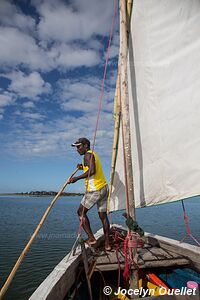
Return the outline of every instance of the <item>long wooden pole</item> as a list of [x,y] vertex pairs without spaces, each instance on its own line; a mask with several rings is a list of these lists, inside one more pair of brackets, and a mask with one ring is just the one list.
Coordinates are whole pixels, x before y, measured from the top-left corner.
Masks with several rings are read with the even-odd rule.
[[121,43],[120,47],[121,49],[120,58],[121,90],[121,107],[122,119],[124,131],[124,138],[125,152],[127,171],[127,182],[129,205],[129,212],[131,217],[135,220],[135,211],[133,181],[132,161],[131,150],[130,122],[129,111],[128,87],[127,63],[128,45],[128,34],[127,36],[128,31],[127,20],[128,22],[127,13],[127,0],[120,0],[121,17],[120,28],[121,39],[120,42]]
[[42,226],[52,207],[58,198],[64,190],[68,183],[71,177],[73,177],[75,174],[79,169],[77,167],[74,172],[71,175],[66,181],[63,186],[51,202],[40,221],[31,238],[25,247],[14,266],[11,272],[2,288],[0,292],[0,299],[3,299],[3,297],[5,294],[15,275],[25,256],[31,245],[33,241],[37,235]]
[[[134,191],[133,186],[134,188],[133,178],[132,163],[131,146],[130,123],[129,109],[128,86],[127,64],[128,48],[128,40],[129,26],[130,22],[129,18],[131,14],[130,3],[127,6],[127,0],[120,0],[121,17],[120,28],[121,37],[120,44],[121,42],[120,49],[121,47],[120,60],[121,86],[121,104],[122,124],[124,132],[124,147],[126,164],[127,174],[126,173],[127,179],[127,183],[129,206],[129,213],[131,217],[135,220],[135,210]],[[138,288],[138,273],[136,269],[135,270],[131,270],[130,275],[130,288],[134,290]],[[132,249],[132,254],[134,258],[136,254],[136,249]],[[131,298],[136,298],[137,296],[132,295]]]

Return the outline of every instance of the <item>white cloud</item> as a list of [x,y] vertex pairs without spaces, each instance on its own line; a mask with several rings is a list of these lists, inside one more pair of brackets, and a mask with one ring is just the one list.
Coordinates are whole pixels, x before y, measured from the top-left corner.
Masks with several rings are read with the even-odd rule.
[[119,53],[119,47],[117,45],[113,45],[110,50],[109,59],[111,59],[117,57]]
[[55,58],[55,63],[58,67],[63,68],[68,68],[84,66],[88,67],[93,66],[99,63],[101,61],[97,52],[91,49],[82,49],[79,45],[79,47],[71,45],[62,44],[60,45],[56,45],[58,46],[52,48],[51,53],[55,53],[53,55]]
[[1,93],[0,96],[0,106],[1,108],[4,107],[8,106],[12,104],[14,104],[15,100],[14,95],[11,93],[4,91],[6,92]]
[[21,32],[15,28],[4,28],[0,27],[0,62],[3,68],[9,68],[18,66],[22,65],[32,70],[42,70],[46,71],[57,68],[68,68],[84,66],[93,66],[99,63],[100,61],[99,53],[93,49],[84,48],[81,46],[68,45],[63,43],[61,44],[55,44],[49,48],[41,48],[43,47],[47,47],[46,43],[41,41],[38,45],[34,38],[26,34]]
[[39,113],[29,112],[22,112],[18,110],[18,111],[15,112],[15,115],[17,115],[21,117],[19,118],[28,119],[29,121],[42,120],[44,119],[44,116],[43,115]]
[[[79,70],[70,80],[70,72],[64,75],[69,80],[61,80],[57,90],[53,90],[53,81],[52,86],[44,80],[39,72],[45,72],[53,70],[61,71],[84,66],[89,67],[99,66],[100,58],[105,40],[101,38],[109,35],[113,11],[113,1],[101,0],[72,0],[70,6],[58,0],[32,0],[31,5],[35,5],[38,12],[37,25],[31,17],[23,15],[20,9],[3,1],[2,20],[4,27],[0,27],[0,63],[5,72],[3,76],[12,82],[6,84],[7,93],[1,90],[2,98],[0,114],[0,119],[4,114],[7,106],[16,103],[21,104],[8,121],[10,130],[9,137],[5,134],[5,151],[13,155],[25,157],[56,155],[61,156],[73,150],[69,145],[77,138],[84,135],[92,140],[94,132],[101,89],[101,80],[90,73],[91,69]],[[115,75],[108,73],[105,85],[105,90],[97,135],[97,149],[101,149],[102,154],[110,154],[113,134],[112,100],[114,95]],[[44,110],[44,103],[36,102],[42,94],[49,94],[52,90],[53,94],[47,99],[48,111]],[[110,57],[116,56],[117,43],[114,39]],[[48,74],[49,81],[59,78],[58,72]],[[103,139],[104,143],[99,142]]]
[[[72,2],[70,6],[61,1],[31,1],[39,13],[37,21],[39,20],[36,26],[36,20],[29,16],[22,13],[19,7],[4,0],[0,2],[0,14],[2,26],[0,28],[0,62],[2,67],[9,68],[23,66],[32,70],[40,70],[47,71],[58,68],[72,68],[82,66],[94,66],[100,62],[99,52],[102,48],[102,44],[95,36],[99,35],[108,36],[113,12],[113,2],[105,0],[99,1],[95,0],[77,0]],[[114,43],[111,49],[111,57],[114,57],[117,53],[116,43]],[[76,42],[76,47],[73,43]]]
[[48,54],[42,49],[38,47],[34,38],[27,34],[20,32],[18,29],[9,27],[0,27],[0,62],[2,67],[14,67],[19,65],[23,65],[32,69],[42,69],[47,70],[52,68],[53,64],[52,60],[48,58]]
[[95,39],[90,39],[88,42],[88,47],[91,47],[89,48],[94,49],[100,51],[102,49],[103,45],[99,40]]
[[0,120],[4,119],[3,118],[4,110],[1,106],[0,108]]
[[30,99],[37,99],[39,95],[46,93],[50,93],[51,91],[51,85],[43,80],[41,76],[38,72],[33,72],[28,75],[25,74],[20,71],[16,72],[15,72],[5,75],[5,77],[10,79],[11,83],[8,88],[11,91],[15,93],[19,96],[22,97],[26,97]]
[[113,1],[101,0],[102,1],[94,0],[76,0],[71,3],[71,7],[58,0],[56,1],[32,1],[41,16],[41,19],[38,25],[38,32],[41,38],[45,40],[55,40],[63,42],[67,42],[80,39],[85,40],[89,39],[93,35],[107,35],[111,23],[113,10]]
[[33,102],[29,101],[28,101],[24,103],[23,102],[23,107],[26,108],[34,108],[35,106]]
[[[9,142],[5,144],[4,150],[9,154],[19,157],[23,157],[23,159],[36,156],[40,157],[43,156],[56,156],[61,157],[67,155],[69,159],[74,152],[70,145],[79,137],[84,136],[88,137],[93,143],[94,130],[96,121],[96,116],[92,116],[87,114],[80,118],[66,118],[62,120],[57,120],[53,122],[49,122],[46,119],[46,123],[42,123],[41,118],[33,120],[27,114],[19,114],[20,118],[28,118],[29,122],[29,126],[28,130],[23,127],[17,126],[14,128]],[[95,147],[96,151],[101,151],[101,156],[108,156],[111,154],[113,130],[113,120],[111,115],[102,112],[101,119],[97,135],[96,143]],[[16,152],[12,152],[14,148]]]
[[4,116],[6,108],[11,105],[14,105],[15,104],[16,98],[14,94],[6,91],[3,91],[1,88],[0,93],[0,120],[2,120]]
[[[20,118],[20,120],[25,119],[29,120],[28,124],[29,124],[28,128],[19,125],[14,127],[11,137],[10,135],[11,140],[5,144],[5,148],[4,150],[13,155],[20,157],[49,156],[56,156],[60,157],[67,154],[69,158],[75,149],[71,149],[71,143],[78,138],[82,136],[86,136],[90,139],[92,144],[97,116],[88,112],[79,118],[69,115],[61,119],[58,118],[53,120],[45,119],[43,115],[35,113],[22,112],[18,111],[17,114]],[[110,155],[110,150],[112,146],[113,126],[113,121],[112,114],[102,111],[97,135],[96,146],[95,148],[97,151],[101,150],[101,156]],[[13,153],[13,148],[16,151]],[[104,142],[102,145],[102,138]]]
[[80,99],[88,101],[91,99],[93,99],[93,101],[97,100],[100,92],[100,84],[98,87],[93,82],[91,83],[87,77],[88,81],[83,80],[79,79],[75,80],[61,80],[59,84],[62,92],[62,96],[63,100],[66,99],[67,101],[71,101],[71,99]]
[[0,3],[0,16],[1,24],[3,24],[3,26],[14,27],[21,29],[19,30],[30,32],[34,30],[35,28],[35,20],[31,17],[23,14],[19,8],[13,4],[12,5],[9,1],[3,0],[1,0]]
[[[93,77],[87,77],[85,78],[79,78],[75,80],[74,79],[62,80],[59,82],[60,90],[60,94],[61,106],[63,110],[70,111],[77,111],[85,113],[90,112],[96,115],[98,110],[101,92],[101,88],[102,82],[100,79]],[[104,92],[102,102],[102,110],[109,111],[111,112],[113,109],[113,103],[112,101],[114,97],[115,87],[113,84],[115,80],[111,72],[111,79],[107,78],[104,88]]]

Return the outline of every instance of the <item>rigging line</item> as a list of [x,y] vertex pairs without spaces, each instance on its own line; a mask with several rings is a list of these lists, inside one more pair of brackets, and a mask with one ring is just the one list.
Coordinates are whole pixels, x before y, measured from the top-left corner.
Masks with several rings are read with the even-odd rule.
[[[110,32],[109,40],[107,50],[106,59],[104,67],[104,72],[102,81],[100,97],[99,101],[97,117],[96,122],[93,139],[92,148],[92,152],[93,154],[94,150],[96,139],[97,132],[99,123],[100,115],[102,104],[104,92],[105,83],[107,71],[108,62],[110,57],[111,42],[112,40],[114,29],[116,16],[117,10],[117,0],[114,0],[114,13],[112,18],[112,22]],[[80,224],[78,232],[78,234],[81,234],[83,226],[83,219],[84,209],[82,212]],[[86,189],[86,193],[87,195],[88,189],[90,173],[91,172],[88,172],[87,184]],[[90,167],[92,160],[92,156],[91,154],[89,165]]]
[[189,224],[189,219],[187,215],[185,207],[184,202],[182,199],[181,201],[184,214],[184,219],[187,231],[187,235],[186,236],[182,238],[181,242],[183,242],[186,238],[188,236],[192,238],[197,244],[199,246],[200,246],[200,242],[192,235],[191,230]]
[[117,0],[115,0],[114,3],[114,14],[112,18],[112,22],[111,27],[109,41],[107,51],[106,60],[104,68],[104,73],[102,82],[100,98],[99,103],[97,118],[96,124],[93,141],[93,146],[92,150],[94,150],[94,149],[96,138],[97,131],[99,122],[101,109],[102,105],[102,103],[104,92],[105,81],[107,72],[108,60],[109,62],[110,55],[111,43],[114,29],[116,16],[117,10]]

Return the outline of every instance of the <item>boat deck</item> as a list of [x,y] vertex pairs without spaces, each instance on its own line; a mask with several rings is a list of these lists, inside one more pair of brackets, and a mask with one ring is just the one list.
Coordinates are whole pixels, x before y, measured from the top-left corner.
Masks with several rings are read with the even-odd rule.
[[[139,248],[137,251],[137,263],[133,265],[133,269],[138,268],[142,269],[144,268],[165,267],[174,266],[189,265],[190,263],[188,259],[180,255],[167,250],[165,250],[156,246],[148,245],[150,244],[145,244],[143,248]],[[96,268],[102,271],[117,270],[119,267],[123,269],[124,267],[124,256],[123,251],[118,251],[114,250],[109,252],[103,252],[96,256]]]
[[[186,266],[191,264],[189,257],[184,256],[184,251],[177,251],[177,247],[168,247],[155,239],[150,238],[144,238],[144,244],[142,248],[137,248],[137,254],[135,258],[135,262],[132,263],[132,269],[141,269],[161,267],[182,266]],[[96,268],[102,271],[107,271],[116,270],[120,268],[124,269],[125,262],[124,251],[124,237],[126,236],[127,232],[123,227],[114,225],[111,230],[110,240],[114,250],[105,252],[103,247],[104,243],[104,237],[102,240],[102,233],[96,236],[97,240],[98,240],[97,244],[94,248],[92,256],[95,263]],[[116,244],[116,232],[118,236],[118,241]],[[98,237],[101,236],[101,238]]]

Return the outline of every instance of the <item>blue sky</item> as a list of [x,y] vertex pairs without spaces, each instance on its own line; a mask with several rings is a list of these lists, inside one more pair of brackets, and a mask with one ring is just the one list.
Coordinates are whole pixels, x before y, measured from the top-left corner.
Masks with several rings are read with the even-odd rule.
[[[70,145],[78,138],[84,136],[92,140],[94,133],[109,35],[114,9],[114,0],[75,0],[71,1],[49,0],[33,0],[29,1],[21,0],[12,1],[6,0],[0,0],[0,126],[0,192],[16,192],[36,190],[58,190],[74,169],[81,158]],[[115,88],[119,42],[118,21],[117,16],[111,50],[104,95],[95,149],[101,156],[106,176],[109,179],[113,134],[113,103]],[[66,191],[84,191],[84,185],[82,181],[68,187]]]

